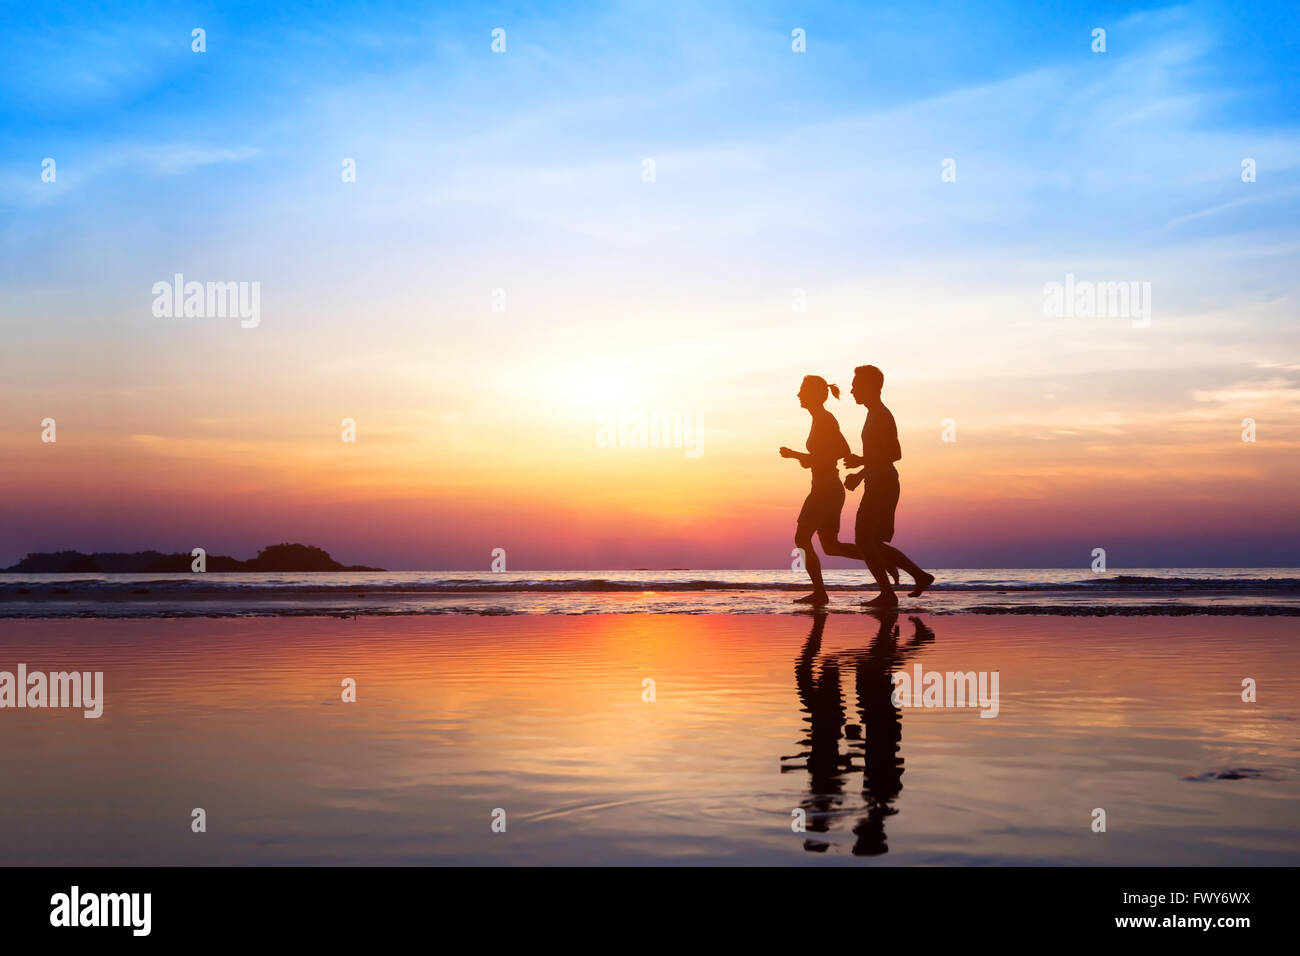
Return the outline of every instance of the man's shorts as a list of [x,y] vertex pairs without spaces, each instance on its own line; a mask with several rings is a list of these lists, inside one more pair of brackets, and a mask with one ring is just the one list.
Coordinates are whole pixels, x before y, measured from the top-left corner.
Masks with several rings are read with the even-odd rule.
[[865,477],[863,498],[858,509],[855,526],[855,540],[859,545],[893,541],[895,512],[900,493],[897,470],[892,466],[874,471]]

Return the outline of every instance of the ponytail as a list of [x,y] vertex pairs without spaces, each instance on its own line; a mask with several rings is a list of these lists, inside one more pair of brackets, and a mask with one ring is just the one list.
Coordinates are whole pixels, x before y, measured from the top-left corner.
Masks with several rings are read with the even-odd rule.
[[829,385],[824,378],[814,375],[805,375],[802,383],[806,387],[810,385],[820,391],[821,395],[820,402],[825,402],[827,392],[834,395],[837,399],[840,397],[840,388],[836,385]]

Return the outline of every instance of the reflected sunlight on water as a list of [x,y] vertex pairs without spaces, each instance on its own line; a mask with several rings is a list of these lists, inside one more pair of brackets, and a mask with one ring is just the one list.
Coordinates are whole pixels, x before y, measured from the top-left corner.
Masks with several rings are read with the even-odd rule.
[[[103,670],[106,705],[99,721],[68,710],[0,709],[0,863],[805,863],[1300,863],[1295,685],[1300,669],[1285,618],[901,617],[897,634],[870,616],[609,615],[588,616],[0,621],[0,669]],[[924,671],[999,672],[998,717],[982,720],[977,709],[897,708],[890,699],[893,672],[920,664]],[[1241,702],[1242,678],[1258,680],[1259,703]],[[189,832],[194,807],[207,810],[208,833]],[[1107,810],[1108,833],[1089,829],[1096,806]],[[342,680],[357,680],[357,703],[340,700]],[[507,832],[491,833],[491,813],[506,810]],[[1228,780],[1215,775],[1236,767],[1262,772]],[[807,833],[791,831],[797,810],[807,819]],[[654,680],[654,702],[642,701],[645,679]]]

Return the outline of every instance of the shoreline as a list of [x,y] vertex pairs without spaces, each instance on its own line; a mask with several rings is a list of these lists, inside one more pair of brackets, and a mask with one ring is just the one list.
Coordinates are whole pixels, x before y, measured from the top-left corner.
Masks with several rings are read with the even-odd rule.
[[[366,618],[525,616],[605,616],[670,615],[813,616],[819,612],[831,615],[879,616],[881,611],[861,604],[870,594],[835,600],[816,609],[767,592],[715,592],[616,594],[593,592],[540,593],[519,591],[470,596],[460,593],[388,595],[321,595],[274,599],[246,595],[126,596],[67,597],[51,596],[16,598],[0,595],[0,620],[119,619]],[[904,597],[891,612],[898,615],[1100,617],[1300,617],[1300,601],[1289,599],[1264,602],[1245,600],[1238,594],[1190,597],[1164,594],[1087,596],[1047,592],[989,601],[987,597],[928,595],[915,599]]]
[[[809,581],[785,571],[651,572],[590,571],[493,573],[462,571],[311,574],[38,575],[0,580],[0,619],[364,617],[569,615],[689,615],[712,614],[809,616],[813,608],[793,601],[809,591]],[[1155,569],[1153,573],[1116,572],[1103,578],[1063,569],[1034,571],[950,569],[918,599],[907,595],[908,584],[900,585],[898,614],[1051,616],[1056,617],[1295,617],[1300,616],[1300,568],[1282,569]],[[855,571],[827,570],[828,614],[874,614],[861,603],[875,596],[876,588]]]

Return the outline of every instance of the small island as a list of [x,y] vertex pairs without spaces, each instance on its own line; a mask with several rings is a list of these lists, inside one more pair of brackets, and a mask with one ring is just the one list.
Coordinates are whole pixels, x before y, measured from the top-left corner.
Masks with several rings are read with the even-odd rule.
[[[97,552],[88,554],[77,551],[43,552],[31,553],[12,567],[0,569],[0,573],[159,573],[191,572],[193,557],[188,553],[167,553],[152,550],[140,552]],[[245,561],[222,555],[206,555],[206,570],[210,572],[339,572],[382,571],[386,569],[356,565],[347,567],[336,561],[322,548],[295,543],[282,543],[261,548],[256,557]]]

